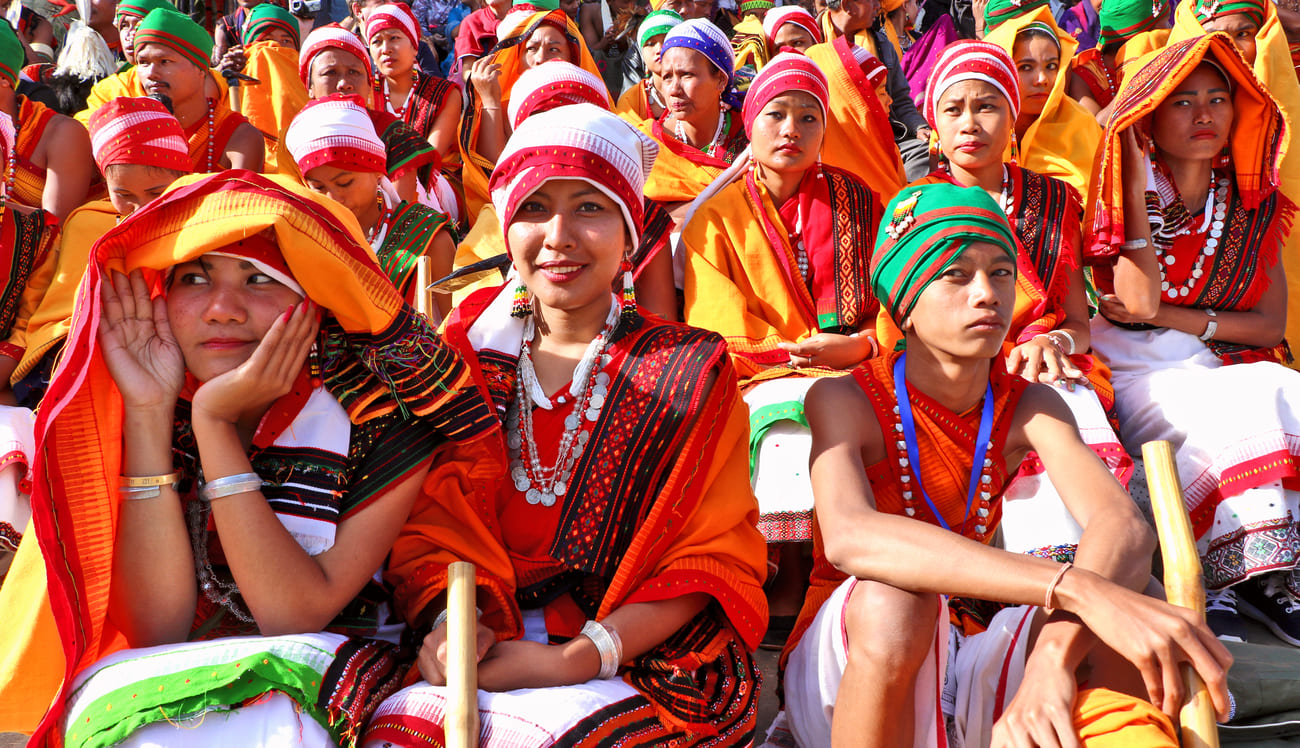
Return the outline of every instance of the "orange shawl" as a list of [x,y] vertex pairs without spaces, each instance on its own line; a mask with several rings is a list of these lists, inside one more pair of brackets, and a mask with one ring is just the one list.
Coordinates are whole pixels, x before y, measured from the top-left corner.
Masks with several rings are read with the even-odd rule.
[[644,79],[637,84],[628,88],[620,97],[615,108],[615,112],[634,125],[651,117],[647,88],[651,84],[649,79]]
[[882,197],[892,197],[906,182],[903,167],[887,111],[882,107],[873,87],[869,84],[842,36],[810,48],[806,53],[826,74],[831,92],[830,105],[821,152],[822,162],[844,169],[858,176]]
[[742,126],[740,112],[731,111],[731,127],[725,138],[727,155],[725,160],[709,155],[679,141],[665,132],[661,120],[646,120],[634,124],[661,146],[644,189],[644,196],[666,206],[695,200],[725,169],[747,143]]
[[[1256,35],[1256,57],[1252,68],[1255,75],[1274,98],[1288,121],[1294,124],[1300,117],[1300,83],[1297,79],[1289,45],[1273,3],[1264,3],[1266,15],[1265,22]],[[1288,281],[1288,298],[1286,340],[1300,342],[1300,232],[1293,231],[1288,234],[1280,254]],[[1293,203],[1300,203],[1300,153],[1287,151],[1278,160],[1279,189]],[[1175,24],[1170,36],[1171,43],[1202,35],[1205,31],[1187,4],[1181,4],[1175,14]]]
[[[817,298],[800,277],[788,229],[764,184],[745,175],[703,203],[681,232],[681,250],[687,255],[684,283],[686,323],[722,334],[743,384],[765,372],[764,378],[790,372],[788,355],[776,343],[800,341],[825,330],[843,333],[872,328],[878,305],[866,280],[871,248],[881,209],[879,199],[858,179],[830,167],[817,167],[804,177],[800,192],[816,187],[825,188],[829,215],[804,229]],[[811,370],[816,374],[839,373],[828,370]],[[809,212],[817,212],[818,199]]]
[[[142,97],[148,95],[139,81],[138,68],[132,67],[122,72],[112,75],[100,81],[93,86],[87,100],[87,107],[73,117],[87,127],[91,112],[113,99],[119,97]],[[209,77],[217,85],[217,98],[228,98],[228,86],[218,72],[210,69]]]
[[22,204],[38,208],[42,205],[47,173],[46,168],[38,166],[31,161],[48,124],[58,113],[41,103],[22,96],[18,116],[15,121],[17,139],[15,145],[14,198]]
[[261,41],[245,47],[247,61],[244,72],[260,82],[241,86],[241,112],[253,126],[261,132],[265,141],[265,173],[280,173],[295,177],[299,174],[294,160],[283,145],[285,133],[290,123],[308,100],[308,93],[298,74],[298,50],[269,41]]
[[[310,192],[287,177],[266,177],[246,171],[227,171],[217,176],[183,176],[164,197],[132,214],[93,246],[86,280],[80,285],[69,340],[38,417],[32,498],[34,532],[25,533],[10,576],[0,591],[0,609],[14,612],[10,631],[0,643],[0,727],[44,735],[60,721],[66,688],[79,671],[128,644],[108,615],[117,507],[116,494],[121,458],[121,399],[99,351],[95,334],[100,312],[99,289],[106,272],[143,269],[154,293],[160,292],[165,268],[226,246],[248,234],[271,230],[294,278],[349,336],[384,343],[385,382],[351,362],[340,374],[358,385],[338,399],[356,424],[402,409],[417,416],[431,416],[470,385],[470,373],[452,352],[441,346],[414,352],[406,350],[418,337],[397,339],[393,332],[413,315],[378,265],[353,215],[337,203]],[[472,437],[489,416],[467,408],[463,428],[445,430],[455,438]],[[433,361],[426,370],[435,376],[414,375],[391,357],[414,355]]]

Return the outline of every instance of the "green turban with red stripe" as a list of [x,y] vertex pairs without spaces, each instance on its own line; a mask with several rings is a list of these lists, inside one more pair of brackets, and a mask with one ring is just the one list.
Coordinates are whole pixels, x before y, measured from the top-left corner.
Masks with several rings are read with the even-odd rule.
[[1155,28],[1159,19],[1164,15],[1166,8],[1164,0],[1105,0],[1099,12],[1099,22],[1100,26],[1099,45],[1103,47],[1113,43],[1127,40],[1138,34]]
[[244,24],[242,35],[243,44],[246,46],[258,41],[261,35],[277,27],[292,36],[295,48],[302,46],[297,22],[295,18],[286,10],[270,2],[263,2],[249,11]]
[[148,44],[156,44],[168,47],[196,65],[204,68],[208,67],[214,44],[213,40],[204,28],[187,16],[175,10],[159,8],[151,11],[142,19],[137,27],[133,40],[133,47],[138,51]]
[[1258,27],[1262,27],[1267,15],[1264,3],[1270,0],[1196,0],[1193,7],[1193,12],[1202,25],[1220,17],[1235,14],[1243,14]]
[[167,0],[118,0],[115,12],[115,17],[129,16],[143,19],[151,11],[157,9],[166,9],[175,10],[175,6]]
[[25,51],[14,29],[6,22],[0,21],[0,26],[4,26],[0,31],[0,74],[16,88],[19,73],[25,62]]
[[985,8],[984,19],[986,33],[1005,21],[1030,13],[1038,8],[1049,5],[1048,0],[989,0]]
[[886,207],[877,238],[877,247],[871,262],[870,281],[873,292],[896,324],[900,326],[913,309],[922,292],[952,264],[971,243],[986,242],[998,246],[1014,261],[1016,256],[1015,241],[1005,215],[1000,207],[982,188],[959,186],[944,182],[905,188]]

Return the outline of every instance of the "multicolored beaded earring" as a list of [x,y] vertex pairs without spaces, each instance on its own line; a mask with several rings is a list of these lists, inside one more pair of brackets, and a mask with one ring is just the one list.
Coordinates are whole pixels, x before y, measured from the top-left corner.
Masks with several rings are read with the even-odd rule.
[[632,266],[629,260],[625,257],[620,266],[623,274],[623,285],[620,316],[621,320],[626,321],[634,317],[638,314]]
[[520,283],[515,289],[512,303],[511,314],[512,317],[522,319],[532,315],[533,311],[533,299],[529,290],[526,285]]

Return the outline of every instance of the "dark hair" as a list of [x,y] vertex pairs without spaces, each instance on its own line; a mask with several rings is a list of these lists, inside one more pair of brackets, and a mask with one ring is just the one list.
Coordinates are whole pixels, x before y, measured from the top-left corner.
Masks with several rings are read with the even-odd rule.
[[86,109],[89,94],[97,80],[91,79],[84,79],[72,73],[54,73],[44,83],[53,90],[55,97],[55,103],[52,108],[59,113],[68,116],[72,116]]
[[1014,42],[1018,43],[1023,40],[1027,41],[1036,37],[1040,37],[1054,43],[1059,50],[1061,47],[1060,39],[1043,28],[1033,27],[1028,27],[1017,32]]

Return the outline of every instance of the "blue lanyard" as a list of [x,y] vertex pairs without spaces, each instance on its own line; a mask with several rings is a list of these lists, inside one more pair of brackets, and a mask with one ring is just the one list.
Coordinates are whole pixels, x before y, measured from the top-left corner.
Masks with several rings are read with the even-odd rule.
[[[911,473],[919,491],[941,526],[946,530],[952,530],[921,484],[919,454],[915,425],[905,377],[905,352],[897,360],[893,368],[895,395],[898,403],[900,419],[903,429],[909,463],[912,467]],[[983,402],[982,412],[971,470],[966,509],[962,527],[964,531],[978,486],[990,443],[994,414],[993,395],[991,382],[987,387]]]

